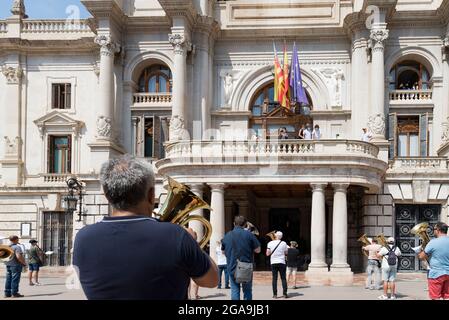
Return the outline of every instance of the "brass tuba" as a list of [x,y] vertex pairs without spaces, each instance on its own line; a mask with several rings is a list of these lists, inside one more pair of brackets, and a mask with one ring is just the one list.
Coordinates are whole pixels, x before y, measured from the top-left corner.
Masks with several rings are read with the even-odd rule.
[[416,225],[411,229],[411,233],[418,236],[422,239],[422,242],[421,246],[422,250],[424,250],[426,246],[430,241],[430,239],[427,233],[427,229],[429,226],[430,225],[426,222],[424,222]]
[[385,238],[385,237],[382,232],[381,234],[380,234],[376,237],[378,244],[379,244],[383,247],[387,247],[388,249],[388,244],[386,239]]
[[247,221],[247,230],[254,234],[257,238],[259,235],[259,231],[251,222]]
[[265,235],[265,236],[270,238],[272,241],[276,240],[276,238],[275,233],[278,231],[274,230],[270,232]]
[[199,242],[200,247],[204,248],[211,238],[212,228],[210,222],[204,217],[197,215],[189,215],[190,212],[199,209],[205,209],[212,210],[208,204],[204,200],[197,196],[186,186],[168,177],[169,194],[168,194],[167,198],[162,206],[156,216],[159,216],[159,221],[169,222],[186,227],[190,221],[196,220],[202,223],[205,229],[204,237]]
[[9,246],[5,245],[0,245],[0,260],[4,260],[6,261],[10,259],[14,254],[14,252]]
[[[363,246],[366,246],[371,244],[371,243],[368,238],[366,234],[364,234],[360,237],[359,237],[357,241],[362,242]],[[368,253],[362,248],[362,253],[366,256],[368,257]]]

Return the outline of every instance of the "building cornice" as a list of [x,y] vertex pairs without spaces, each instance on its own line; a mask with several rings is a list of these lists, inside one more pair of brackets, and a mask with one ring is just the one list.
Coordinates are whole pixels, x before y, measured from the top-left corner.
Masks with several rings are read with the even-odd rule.
[[121,32],[126,26],[127,18],[120,7],[117,4],[115,0],[81,0],[82,3],[86,8],[93,16],[96,20],[109,19],[114,26],[117,31]]
[[158,0],[163,9],[166,13],[170,20],[171,24],[174,17],[184,17],[188,25],[189,29],[192,29],[196,22],[198,15],[192,0]]

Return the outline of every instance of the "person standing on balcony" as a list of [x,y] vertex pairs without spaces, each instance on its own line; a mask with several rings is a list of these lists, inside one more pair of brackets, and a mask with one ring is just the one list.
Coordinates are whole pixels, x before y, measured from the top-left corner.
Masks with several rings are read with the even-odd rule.
[[306,125],[306,129],[304,131],[304,139],[307,140],[311,140],[312,138],[312,134],[311,125],[309,123]]
[[365,142],[369,142],[370,141],[372,137],[371,132],[370,134],[367,130],[367,128],[362,128],[363,134],[362,132],[361,140]]
[[321,138],[321,133],[319,125],[317,123],[317,126],[316,124],[312,133],[312,139],[315,140],[320,140]]
[[304,137],[305,125],[302,125],[298,133],[298,139],[304,139]]

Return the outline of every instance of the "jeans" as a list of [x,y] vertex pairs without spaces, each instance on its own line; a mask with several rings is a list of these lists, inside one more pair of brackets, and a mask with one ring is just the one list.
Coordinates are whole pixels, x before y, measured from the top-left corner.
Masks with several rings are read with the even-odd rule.
[[219,272],[219,277],[218,288],[221,288],[222,282],[222,274],[224,271],[225,277],[225,287],[228,288],[229,286],[229,274],[227,270],[227,265],[220,265],[218,266]]
[[240,300],[240,287],[242,287],[244,300],[252,300],[252,280],[249,282],[240,284],[235,282],[235,279],[233,275],[230,275],[229,278],[231,286],[231,300]]
[[278,263],[280,264],[273,264],[271,265],[272,271],[272,283],[273,295],[277,295],[277,289],[278,271],[280,274],[283,290],[283,295],[287,295],[287,290],[286,269],[286,265],[284,264]]
[[[374,288],[378,289],[382,287],[381,280],[381,271],[379,266],[377,260],[368,260],[368,263],[366,273],[367,271],[366,287],[368,288],[376,287]],[[374,284],[372,284],[372,275],[374,272]]]
[[20,278],[21,278],[22,266],[20,265],[18,266],[7,266],[6,280],[5,285],[5,296],[9,296],[18,294]]

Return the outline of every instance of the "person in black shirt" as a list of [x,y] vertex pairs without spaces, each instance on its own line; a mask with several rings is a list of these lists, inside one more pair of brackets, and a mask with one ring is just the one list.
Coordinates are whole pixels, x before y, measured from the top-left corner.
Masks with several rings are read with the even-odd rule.
[[218,267],[201,249],[189,231],[178,225],[166,222],[160,222],[151,218],[154,207],[154,176],[150,164],[126,155],[109,161],[102,165],[100,177],[105,195],[112,207],[112,215],[97,223],[85,227],[78,232],[74,246],[74,266],[87,299],[115,299],[180,300],[187,299],[187,292],[191,277],[199,286],[212,288],[218,285]]
[[298,266],[298,264],[299,250],[297,249],[298,245],[296,241],[291,241],[290,243],[290,247],[287,252],[287,278],[288,276],[287,282],[290,283],[291,276],[293,276],[293,280],[294,284],[293,289],[297,289],[296,278],[296,274]]

